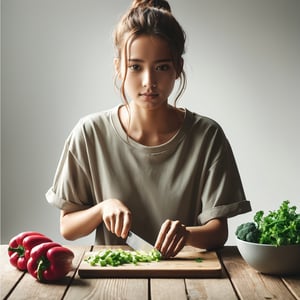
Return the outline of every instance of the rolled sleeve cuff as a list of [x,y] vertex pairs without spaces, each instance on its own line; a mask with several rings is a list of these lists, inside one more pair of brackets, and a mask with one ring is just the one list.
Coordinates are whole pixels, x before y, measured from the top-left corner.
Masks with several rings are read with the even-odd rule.
[[48,202],[49,203],[54,206],[58,208],[67,212],[70,212],[82,210],[88,208],[87,206],[82,205],[71,202],[59,197],[58,196],[53,190],[53,188],[50,188],[45,195]]
[[217,206],[207,210],[203,212],[198,216],[198,220],[199,224],[204,224],[208,222],[209,220],[217,218],[228,218],[251,211],[252,210],[251,208],[250,201],[245,200],[243,201],[237,202],[235,203]]

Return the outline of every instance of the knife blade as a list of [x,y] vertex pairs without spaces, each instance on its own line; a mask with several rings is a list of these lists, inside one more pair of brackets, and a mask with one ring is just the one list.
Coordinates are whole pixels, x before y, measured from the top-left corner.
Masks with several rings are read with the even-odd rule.
[[131,231],[129,231],[128,236],[126,240],[127,245],[128,245],[135,250],[139,251],[143,251],[148,252],[154,249],[154,246],[149,243]]

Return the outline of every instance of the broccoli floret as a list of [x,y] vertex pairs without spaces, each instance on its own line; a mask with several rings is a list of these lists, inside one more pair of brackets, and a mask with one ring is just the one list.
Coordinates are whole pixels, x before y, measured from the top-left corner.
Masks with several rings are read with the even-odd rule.
[[238,226],[235,233],[238,238],[238,239],[250,242],[257,243],[259,240],[260,235],[260,231],[257,229],[256,224],[252,222],[247,222],[249,223],[245,223]]

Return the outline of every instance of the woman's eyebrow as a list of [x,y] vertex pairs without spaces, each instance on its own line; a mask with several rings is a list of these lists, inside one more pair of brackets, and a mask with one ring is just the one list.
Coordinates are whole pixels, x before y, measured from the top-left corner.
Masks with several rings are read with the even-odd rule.
[[[172,59],[168,58],[166,59],[160,59],[153,62],[155,63],[170,62],[172,62]],[[144,62],[144,60],[135,58],[131,58],[127,60],[130,62]]]

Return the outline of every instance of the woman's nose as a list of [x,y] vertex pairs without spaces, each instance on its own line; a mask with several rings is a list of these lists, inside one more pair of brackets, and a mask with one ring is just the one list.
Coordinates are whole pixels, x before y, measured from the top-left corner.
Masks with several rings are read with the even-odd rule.
[[149,88],[147,87],[152,87],[156,85],[156,81],[154,72],[151,70],[145,70],[143,76],[143,83],[142,81],[143,86]]

